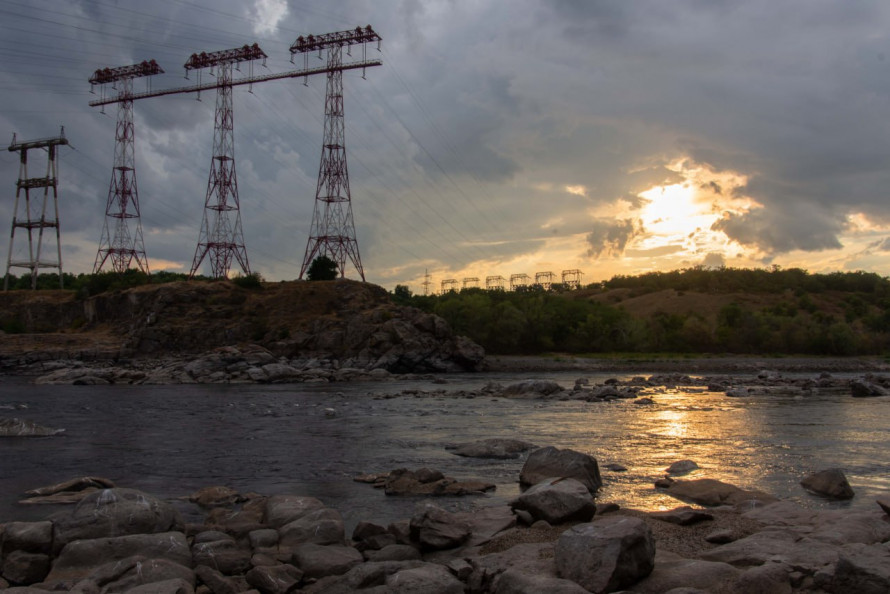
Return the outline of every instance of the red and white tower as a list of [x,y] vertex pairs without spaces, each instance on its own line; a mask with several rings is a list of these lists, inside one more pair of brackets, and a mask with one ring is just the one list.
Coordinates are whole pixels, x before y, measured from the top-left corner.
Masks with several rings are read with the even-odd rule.
[[212,278],[226,278],[233,259],[237,260],[244,273],[251,274],[243,236],[235,164],[232,89],[232,71],[234,66],[246,61],[252,70],[253,60],[262,59],[265,65],[266,54],[256,44],[234,49],[208,53],[193,54],[184,66],[186,70],[200,70],[206,67],[216,69],[217,83],[213,152],[200,234],[190,273],[191,278],[195,276],[205,257],[209,255]]
[[324,50],[327,55],[327,81],[325,107],[324,136],[311,229],[300,273],[301,279],[316,257],[324,255],[337,263],[341,278],[345,276],[346,259],[350,260],[364,282],[365,278],[355,232],[346,157],[342,73],[342,56],[344,47],[349,51],[353,45],[361,45],[364,58],[367,42],[380,42],[381,38],[370,26],[315,36],[301,37],[290,47],[291,54],[302,53],[306,62],[310,52],[317,51],[320,58]]
[[145,251],[135,171],[133,100],[133,79],[150,76],[164,72],[153,59],[132,66],[98,69],[89,80],[92,85],[101,84],[104,96],[105,84],[112,84],[117,91],[118,114],[116,127],[114,164],[108,195],[104,225],[92,273],[99,273],[109,260],[115,272],[121,274],[133,265],[146,274],[150,274],[149,265]]

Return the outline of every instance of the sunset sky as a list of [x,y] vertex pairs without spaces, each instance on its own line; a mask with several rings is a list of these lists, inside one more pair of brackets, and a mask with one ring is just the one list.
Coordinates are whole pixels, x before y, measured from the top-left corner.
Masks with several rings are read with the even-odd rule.
[[[155,59],[167,71],[150,82],[154,90],[185,85],[183,65],[190,55],[258,43],[269,56],[267,73],[293,70],[288,49],[296,37],[371,25],[382,37],[381,67],[344,73],[347,154],[357,235],[367,279],[391,289],[399,282],[420,293],[426,269],[436,290],[442,279],[492,276],[581,269],[584,284],[626,274],[695,266],[800,267],[816,272],[859,269],[890,275],[890,3],[880,1],[766,0],[727,1],[439,0],[152,0],[5,0],[0,8],[0,138],[30,139],[56,135],[62,124],[73,148],[61,148],[59,192],[65,272],[90,272],[96,257],[113,163],[115,107],[93,108],[88,79],[95,70]],[[303,87],[301,78],[234,89],[235,153],[245,242],[252,269],[271,281],[297,278],[309,233],[321,147],[325,82],[320,75]],[[213,139],[214,93],[153,98],[135,102],[136,171],[147,255],[152,270],[190,271],[202,217]],[[18,168],[17,153],[0,153],[0,228],[11,226]]]

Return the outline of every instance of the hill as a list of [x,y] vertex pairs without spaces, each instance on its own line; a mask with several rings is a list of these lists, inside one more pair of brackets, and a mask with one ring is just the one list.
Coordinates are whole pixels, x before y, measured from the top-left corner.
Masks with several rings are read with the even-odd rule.
[[334,359],[357,368],[383,368],[393,372],[416,372],[476,369],[485,354],[468,340],[454,335],[442,318],[408,307],[393,305],[384,289],[373,285],[344,280],[335,281],[263,283],[257,288],[243,288],[231,282],[179,282],[145,285],[84,298],[71,291],[13,291],[0,294],[0,326],[6,333],[0,344],[0,360],[7,366],[49,359],[104,360],[194,355],[224,346],[258,344],[280,358],[310,357]]

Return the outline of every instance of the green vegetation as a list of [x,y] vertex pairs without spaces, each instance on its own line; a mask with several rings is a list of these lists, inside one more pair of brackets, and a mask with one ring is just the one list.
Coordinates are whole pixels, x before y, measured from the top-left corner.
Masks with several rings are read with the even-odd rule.
[[262,287],[263,278],[259,272],[253,272],[246,275],[236,275],[230,280],[237,286],[246,289],[261,289]]
[[537,287],[523,292],[487,291],[473,288],[437,296],[415,296],[404,286],[397,287],[392,296],[395,303],[414,306],[443,317],[457,333],[466,335],[494,354],[538,354],[546,352],[589,353],[728,353],[842,355],[878,355],[890,352],[890,279],[866,272],[811,274],[803,270],[774,268],[766,270],[696,268],[635,276],[622,276],[578,290],[545,291]]
[[[101,272],[97,274],[82,274],[74,275],[67,273],[63,274],[64,287],[65,291],[75,291],[79,297],[84,298],[106,292],[120,290],[150,284],[163,284],[178,281],[185,281],[190,277],[186,274],[162,271],[149,275],[135,269],[129,269],[122,274],[111,271]],[[55,273],[43,273],[38,276],[37,283],[37,290],[59,290],[59,275]],[[31,273],[25,273],[20,277],[9,275],[9,290],[31,290]],[[209,277],[197,276],[197,280],[209,281]]]
[[307,270],[307,280],[312,281],[335,280],[339,272],[337,263],[326,255],[320,255],[312,262]]

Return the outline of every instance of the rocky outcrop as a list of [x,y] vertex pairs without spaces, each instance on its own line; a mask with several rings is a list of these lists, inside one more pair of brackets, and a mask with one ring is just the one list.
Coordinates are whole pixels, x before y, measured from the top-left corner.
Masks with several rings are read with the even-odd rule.
[[[91,385],[109,383],[173,383],[177,381],[245,381],[273,383],[307,381],[306,369],[314,367],[332,371],[321,375],[327,380],[349,376],[348,369],[359,375],[378,369],[398,374],[478,370],[484,361],[484,349],[464,337],[455,336],[442,318],[416,309],[393,305],[384,289],[369,284],[342,280],[325,282],[266,283],[261,289],[248,290],[227,282],[184,282],[144,286],[83,299],[61,292],[51,301],[4,294],[0,300],[0,311],[9,319],[20,319],[27,332],[43,332],[28,344],[28,335],[20,335],[0,348],[0,368],[22,372],[51,369],[47,382]],[[250,343],[260,348],[233,361],[230,353],[207,354],[224,347],[242,348]],[[147,360],[156,364],[139,364]]]

